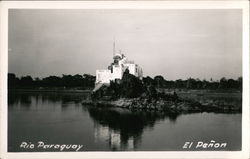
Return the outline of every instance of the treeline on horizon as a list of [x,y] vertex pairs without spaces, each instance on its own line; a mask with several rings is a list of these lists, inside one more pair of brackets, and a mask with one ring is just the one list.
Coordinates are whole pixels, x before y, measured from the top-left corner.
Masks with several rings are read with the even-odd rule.
[[[41,78],[32,78],[30,75],[26,76],[18,77],[13,73],[8,73],[8,89],[23,88],[66,88],[89,89],[93,89],[95,84],[95,76],[87,74],[79,75],[80,74],[73,75],[69,75],[55,76],[51,76],[40,79]],[[148,76],[143,78],[143,83],[146,85],[153,85],[157,88],[178,89],[209,89],[213,90],[220,89],[229,89],[242,90],[242,77],[239,77],[237,80],[233,79],[228,79],[224,77],[217,81],[211,80],[213,79],[207,80],[203,80],[191,78],[185,80],[179,79],[174,81],[172,80],[167,80],[162,76],[159,75],[152,78]]]

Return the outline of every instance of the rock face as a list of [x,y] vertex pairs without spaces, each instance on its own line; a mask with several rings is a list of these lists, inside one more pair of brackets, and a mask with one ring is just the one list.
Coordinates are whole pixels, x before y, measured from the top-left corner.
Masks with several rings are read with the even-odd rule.
[[200,112],[204,111],[221,112],[233,112],[237,111],[238,112],[242,110],[236,107],[223,105],[206,105],[190,99],[182,99],[175,93],[168,93],[158,92],[153,84],[149,82],[143,82],[134,76],[130,74],[127,69],[124,74],[122,79],[119,81],[111,82],[109,86],[105,86],[98,90],[98,91],[91,94],[91,99],[83,102],[83,104],[89,104],[97,106],[106,107],[119,107],[131,109],[139,109],[163,111],[176,112]]
[[164,99],[157,99],[149,100],[145,98],[118,98],[120,99],[112,100],[98,100],[92,101],[94,100],[84,101],[83,104],[85,104],[92,105],[100,107],[118,107],[130,109],[139,109],[146,110],[159,111],[176,112],[180,113],[187,112],[222,112],[226,113],[235,112],[241,112],[240,108],[228,105],[221,106],[219,105],[202,105],[201,103],[194,101],[190,100],[178,99],[175,101],[168,100]]

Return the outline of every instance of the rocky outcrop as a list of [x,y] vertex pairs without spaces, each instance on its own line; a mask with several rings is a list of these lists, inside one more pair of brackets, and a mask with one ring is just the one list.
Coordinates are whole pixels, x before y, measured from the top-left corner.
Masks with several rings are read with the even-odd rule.
[[131,109],[141,109],[158,111],[181,112],[200,112],[204,111],[221,112],[240,112],[242,108],[233,105],[210,103],[200,102],[190,99],[184,99],[179,97],[175,92],[171,93],[159,92],[154,84],[146,80],[142,81],[132,75],[126,70],[121,80],[115,81],[111,81],[110,85],[101,87],[98,91],[93,91],[90,100],[83,101],[83,104],[88,104],[96,106],[105,107],[119,107]]
[[240,108],[232,106],[233,105],[204,105],[201,103],[195,101],[180,99],[173,101],[161,99],[155,100],[156,99],[150,100],[149,100],[145,98],[119,98],[121,99],[113,100],[99,100],[93,101],[89,100],[87,101],[83,101],[83,104],[86,104],[101,107],[120,107],[130,109],[140,109],[156,111],[181,112],[205,112],[203,111],[212,112],[240,112],[241,110]]

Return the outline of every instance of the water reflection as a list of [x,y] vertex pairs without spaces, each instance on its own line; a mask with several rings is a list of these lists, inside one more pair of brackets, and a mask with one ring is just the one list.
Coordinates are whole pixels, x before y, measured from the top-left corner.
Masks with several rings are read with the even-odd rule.
[[22,104],[22,105],[26,107],[30,107],[31,105],[31,97],[30,95],[20,94],[16,94],[12,93],[14,94],[9,94],[8,97],[8,105]]
[[75,104],[81,104],[81,102],[82,100],[87,98],[89,96],[85,93],[74,94],[68,93],[46,93],[42,93],[36,92],[32,93],[32,94],[28,92],[26,93],[22,93],[16,92],[18,93],[12,92],[11,91],[8,95],[8,106],[14,106],[18,105],[27,106],[27,107],[37,105],[39,102],[44,103],[57,103],[59,102],[62,107],[67,107],[69,103],[70,104],[74,103]]
[[19,146],[22,141],[36,142],[42,140],[52,144],[56,143],[67,144],[73,143],[85,145],[84,151],[119,151],[128,150],[151,151],[182,150],[183,143],[187,141],[197,141],[202,140],[207,141],[214,140],[224,142],[228,142],[227,150],[239,150],[241,143],[241,114],[222,114],[208,113],[182,114],[161,112],[133,110],[118,108],[104,108],[82,105],[81,101],[89,96],[87,94],[77,93],[23,93],[8,93],[8,151],[14,152],[31,151],[44,151],[42,150],[22,150]]
[[88,109],[90,116],[94,121],[95,137],[96,140],[108,141],[109,145],[110,145],[110,149],[115,150],[135,150],[139,146],[144,129],[152,129],[157,121],[167,119],[171,122],[175,122],[179,114],[173,114],[175,113],[170,114],[162,112],[143,111],[135,110],[134,111],[120,108],[106,108],[88,107]]

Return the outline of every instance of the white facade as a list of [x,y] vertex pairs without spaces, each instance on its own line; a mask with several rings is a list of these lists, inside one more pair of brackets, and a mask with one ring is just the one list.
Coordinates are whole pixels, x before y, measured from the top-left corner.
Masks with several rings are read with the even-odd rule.
[[96,83],[110,83],[110,79],[112,78],[112,75],[110,70],[96,70]]
[[122,79],[123,74],[127,68],[129,71],[129,73],[141,79],[142,79],[143,75],[142,68],[140,67],[132,61],[128,61],[126,57],[122,54],[116,54],[114,57],[114,61],[109,67],[107,70],[96,70],[96,84],[98,83],[102,83],[109,84],[110,82],[111,81],[117,79]]

